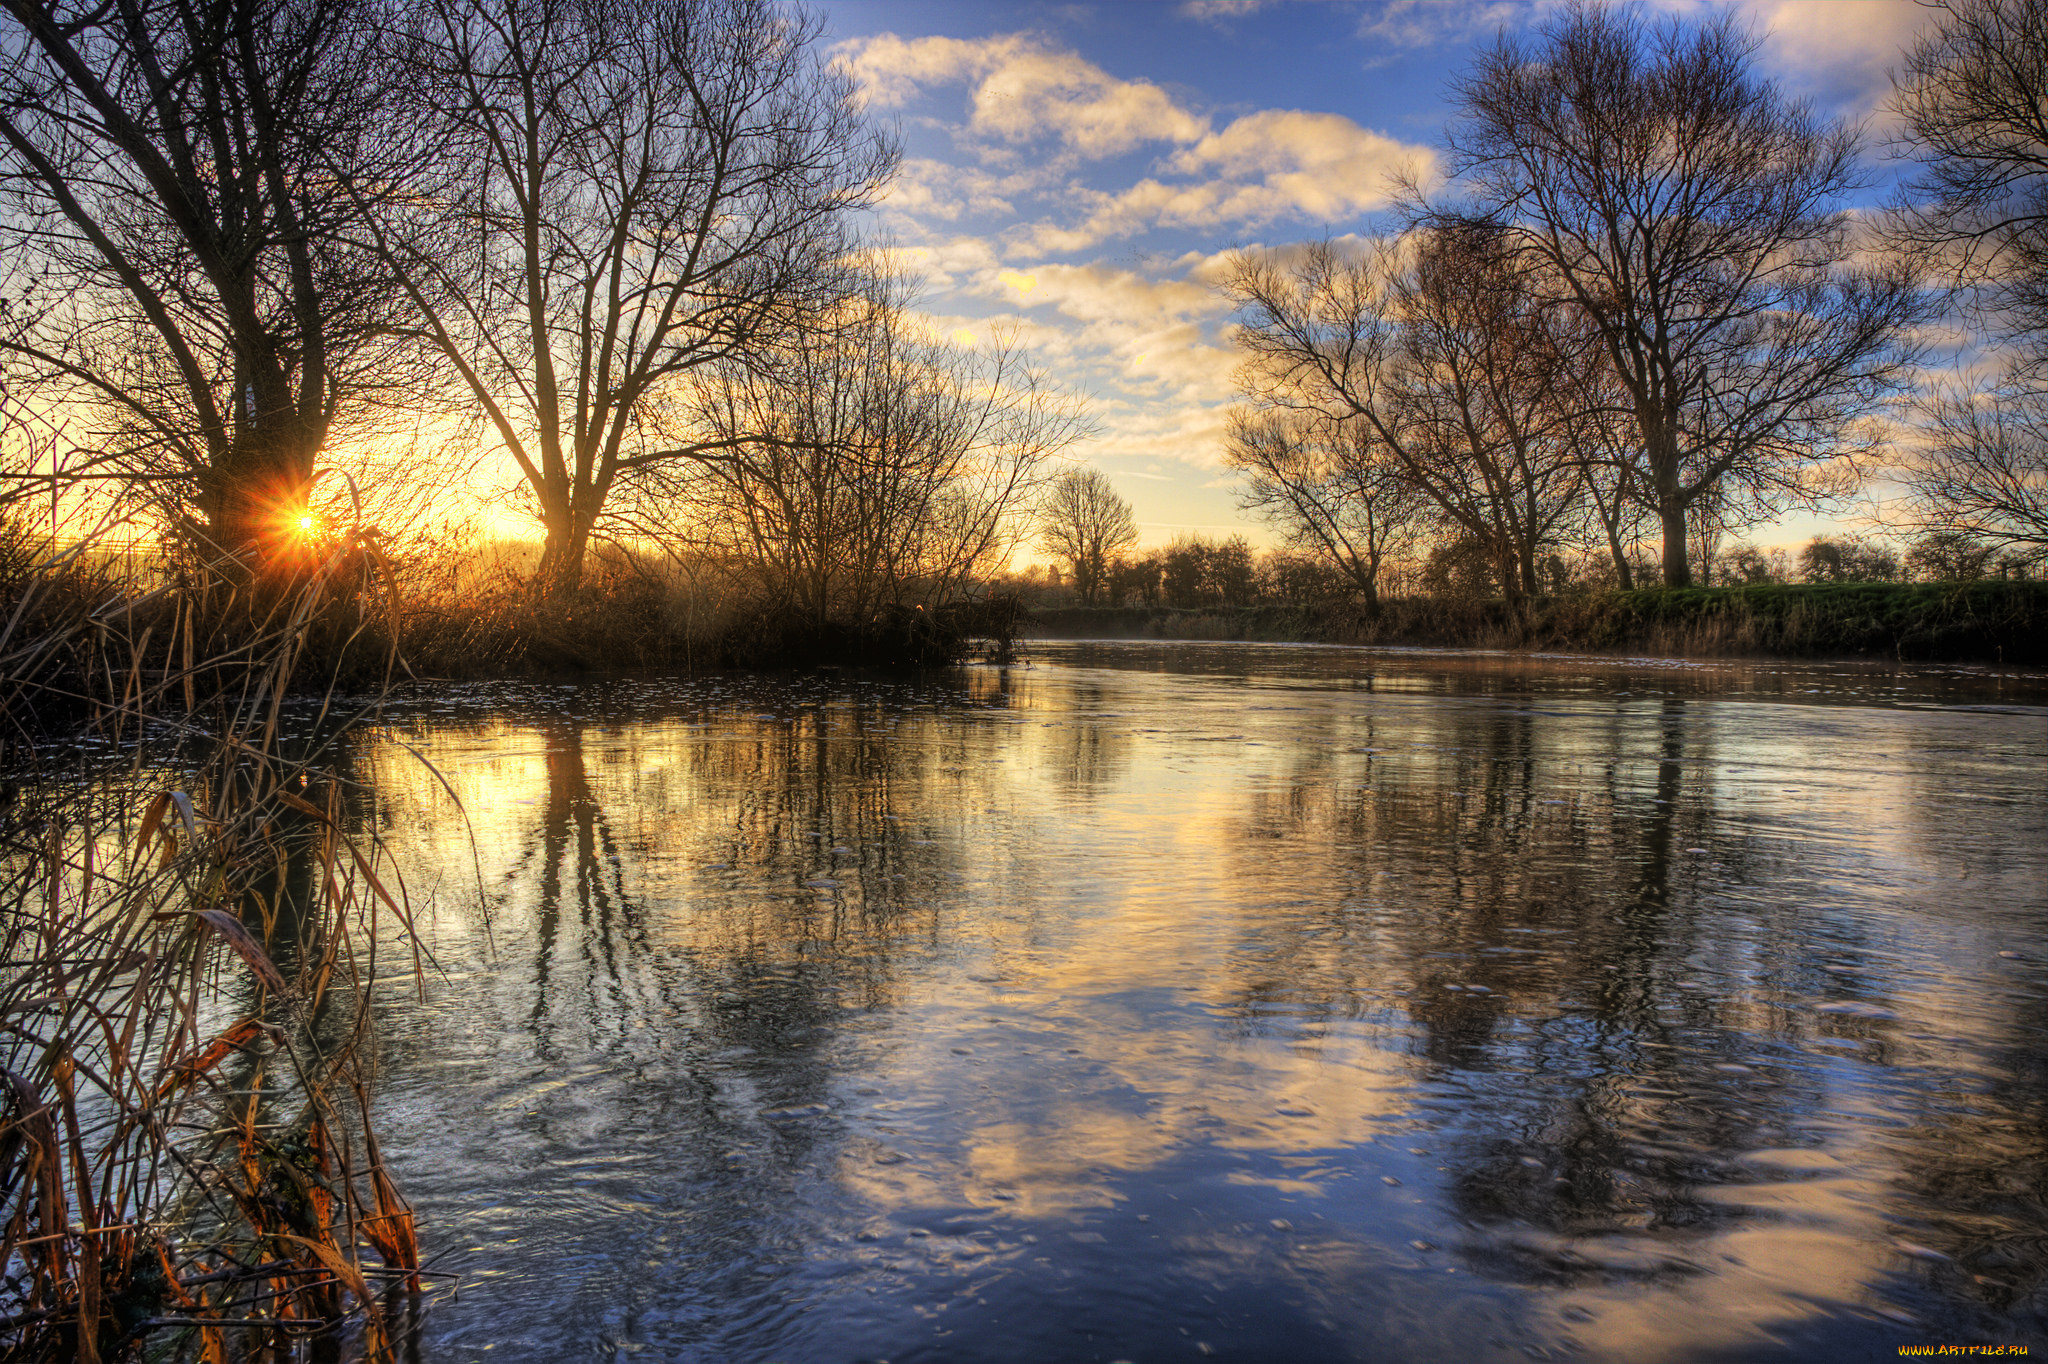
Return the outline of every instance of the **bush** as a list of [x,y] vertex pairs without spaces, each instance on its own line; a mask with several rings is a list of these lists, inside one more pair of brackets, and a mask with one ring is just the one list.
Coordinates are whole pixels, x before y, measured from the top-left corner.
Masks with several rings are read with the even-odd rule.
[[1801,551],[1799,559],[1801,578],[1808,583],[1892,582],[1900,578],[1900,563],[1897,555],[1881,546],[1853,537],[1832,537],[1823,535],[1814,537]]

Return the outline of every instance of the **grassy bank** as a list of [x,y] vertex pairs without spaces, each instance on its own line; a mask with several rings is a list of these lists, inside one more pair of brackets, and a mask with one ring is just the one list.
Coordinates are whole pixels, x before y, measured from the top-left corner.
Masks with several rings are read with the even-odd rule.
[[1915,661],[2048,663],[2048,582],[1987,581],[1963,584],[1873,584],[1781,585],[1616,592],[1535,599],[1523,615],[1502,602],[1416,598],[1388,601],[1375,619],[1351,609],[1260,606],[1192,611],[1163,608],[1044,607],[1031,612],[1021,631],[1026,637],[1281,641],[1650,654],[1684,657],[1866,657]]
[[[413,679],[467,680],[645,669],[775,668],[832,665],[923,668],[958,662],[985,639],[1010,639],[1021,609],[1015,597],[980,589],[973,597],[913,591],[851,610],[800,611],[728,565],[600,550],[575,586],[543,591],[516,554],[430,546],[404,553],[385,550],[373,536],[336,535],[321,543],[280,590],[290,599],[291,690],[365,693]],[[287,621],[258,619],[265,610],[203,559],[174,548],[119,555],[82,547],[60,553],[46,540],[0,518],[0,622],[11,622],[15,639],[37,641],[44,681],[34,707],[43,721],[71,725],[83,699],[133,682],[155,692],[192,656],[236,657],[250,637],[270,639]],[[117,663],[100,657],[109,626],[120,634]]]

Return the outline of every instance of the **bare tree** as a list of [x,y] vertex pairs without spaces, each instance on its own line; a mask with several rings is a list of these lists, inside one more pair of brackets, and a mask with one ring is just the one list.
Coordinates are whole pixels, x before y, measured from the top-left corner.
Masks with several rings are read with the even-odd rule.
[[970,595],[1009,556],[1042,480],[1044,463],[1086,431],[1077,402],[1053,390],[1016,349],[998,338],[984,351],[966,350],[929,336],[908,310],[911,281],[869,271],[838,301],[744,359],[730,358],[700,370],[687,422],[721,452],[716,458],[644,466],[630,481],[643,529],[666,541],[689,544],[741,569],[769,607],[817,635],[836,625],[865,634],[892,608],[936,608]]
[[317,458],[351,400],[390,381],[389,358],[378,345],[394,294],[375,261],[343,240],[365,201],[339,188],[345,179],[393,193],[405,180],[409,147],[384,136],[375,11],[351,0],[136,0],[119,4],[0,0],[0,250],[7,261],[0,347],[10,354],[10,418],[35,408],[57,424],[50,476],[154,496],[176,514],[196,509],[216,543],[241,554],[288,542],[306,508]]
[[1926,309],[1908,266],[1895,261],[1859,268],[1843,204],[1860,182],[1855,130],[1817,117],[1753,73],[1756,41],[1727,16],[1701,24],[1651,21],[1635,10],[1575,2],[1530,41],[1504,34],[1457,86],[1458,113],[1447,135],[1449,169],[1465,207],[1436,209],[1436,221],[1478,218],[1505,232],[1509,247],[1541,262],[1566,300],[1592,322],[1639,427],[1642,486],[1663,526],[1665,584],[1688,585],[1687,518],[1694,505],[1727,482],[1759,502],[1809,501],[1830,487],[1827,472],[1871,443],[1859,421],[1909,378],[1905,328]]
[[2048,556],[2048,390],[2009,379],[2004,386],[1987,392],[1943,395],[1930,402],[1923,444],[1899,474],[1907,497],[1885,509],[1897,528],[1922,533],[1957,533],[1996,548],[2010,548],[2032,557]]
[[1271,256],[1239,255],[1221,286],[1241,310],[1240,344],[1250,355],[1239,382],[1256,407],[1343,424],[1347,439],[1368,452],[1349,458],[1383,462],[1432,505],[1447,527],[1485,549],[1505,594],[1518,600],[1537,591],[1537,560],[1572,515],[1585,480],[1584,455],[1567,431],[1574,412],[1555,400],[1578,355],[1495,232],[1481,225],[1424,230],[1404,241],[1376,243],[1363,257],[1348,256],[1327,243],[1304,248],[1290,264]]
[[1619,589],[1632,590],[1637,586],[1635,553],[1654,525],[1653,503],[1639,486],[1639,461],[1636,457],[1637,427],[1632,414],[1612,401],[1606,393],[1564,390],[1555,396],[1572,407],[1563,433],[1577,455],[1584,477],[1585,509],[1591,516],[1580,518],[1580,544],[1590,552],[1606,551]]
[[1215,540],[1195,533],[1183,533],[1156,553],[1159,573],[1158,594],[1166,605],[1180,609],[1232,608],[1250,605],[1260,588],[1258,571],[1250,544],[1241,534]]
[[1253,413],[1241,411],[1233,414],[1225,446],[1225,463],[1245,477],[1239,504],[1274,524],[1291,547],[1308,551],[1342,577],[1372,616],[1380,611],[1379,581],[1384,565],[1411,552],[1423,529],[1424,501],[1363,426],[1306,414]]
[[1816,535],[1801,549],[1798,562],[1802,580],[1812,583],[1889,582],[1898,580],[1900,572],[1899,556],[1883,546],[1854,536],[1834,536]]
[[1936,0],[1939,21],[1907,51],[1902,69],[1894,73],[1894,108],[1906,125],[1894,151],[1919,163],[1917,175],[1906,185],[1895,226],[1898,244],[1930,254],[1952,282],[1973,292],[1981,312],[2016,334],[2031,338],[2033,362],[2041,363],[2048,338],[2048,0]]
[[1113,565],[1138,542],[1137,528],[1132,510],[1100,468],[1072,467],[1053,480],[1038,506],[1039,545],[1045,552],[1064,563],[1085,605],[1096,605],[1107,586]]
[[1997,555],[1996,547],[1964,532],[1948,530],[1930,532],[1918,537],[1905,555],[1904,566],[1915,579],[1933,582],[1975,581],[1987,576]]
[[434,142],[448,177],[438,193],[379,223],[378,246],[400,271],[420,318],[417,335],[453,367],[491,435],[515,462],[546,536],[539,581],[550,587],[574,586],[620,479],[653,466],[733,447],[741,434],[707,435],[662,419],[695,370],[741,358],[804,311],[825,305],[846,214],[871,201],[893,166],[893,148],[859,116],[850,82],[824,67],[815,51],[820,19],[764,0],[434,0],[411,35],[417,99],[411,115]]

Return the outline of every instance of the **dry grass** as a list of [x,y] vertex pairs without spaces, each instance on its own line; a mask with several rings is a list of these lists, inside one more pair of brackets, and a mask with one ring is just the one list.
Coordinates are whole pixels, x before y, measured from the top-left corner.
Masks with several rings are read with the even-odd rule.
[[[377,849],[348,835],[345,787],[323,774],[320,744],[284,732],[284,700],[316,651],[338,665],[389,617],[367,580],[379,573],[374,538],[359,537],[280,582],[253,583],[228,566],[191,561],[144,594],[76,554],[37,560],[29,539],[0,533],[0,766],[0,952],[0,1347],[8,1358],[114,1360],[163,1351],[207,1361],[270,1357],[296,1337],[345,1330],[370,1358],[390,1355],[386,1300],[419,1283],[412,1215],[380,1159],[369,1115],[368,1007],[380,960],[411,935],[404,895],[382,872]],[[355,665],[377,675],[393,664],[388,654]],[[329,739],[347,718],[328,716]]]
[[863,619],[814,619],[795,612],[757,579],[749,562],[704,556],[678,557],[608,545],[593,553],[577,589],[542,594],[527,573],[533,557],[499,546],[422,554],[396,564],[398,652],[412,673],[422,678],[462,678],[639,668],[773,668],[823,663],[921,667],[952,663],[965,656],[970,637],[1001,635],[1014,626],[1015,598],[995,595],[925,607],[910,583],[900,604],[887,605]]

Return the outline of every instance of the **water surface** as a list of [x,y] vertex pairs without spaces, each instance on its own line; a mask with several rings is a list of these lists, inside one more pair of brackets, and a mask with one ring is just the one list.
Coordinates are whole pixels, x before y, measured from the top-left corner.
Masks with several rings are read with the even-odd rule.
[[1894,1356],[1900,1343],[2048,1343],[2048,728],[2041,678],[1820,667],[1732,668],[1272,646],[1041,644],[1032,663],[894,680],[830,673],[446,690],[399,713],[357,756],[438,966],[422,999],[396,984],[379,1001],[382,1136],[440,1268],[461,1274],[428,1302],[417,1345],[425,1361],[644,1358],[715,1361],[1821,1360]]

